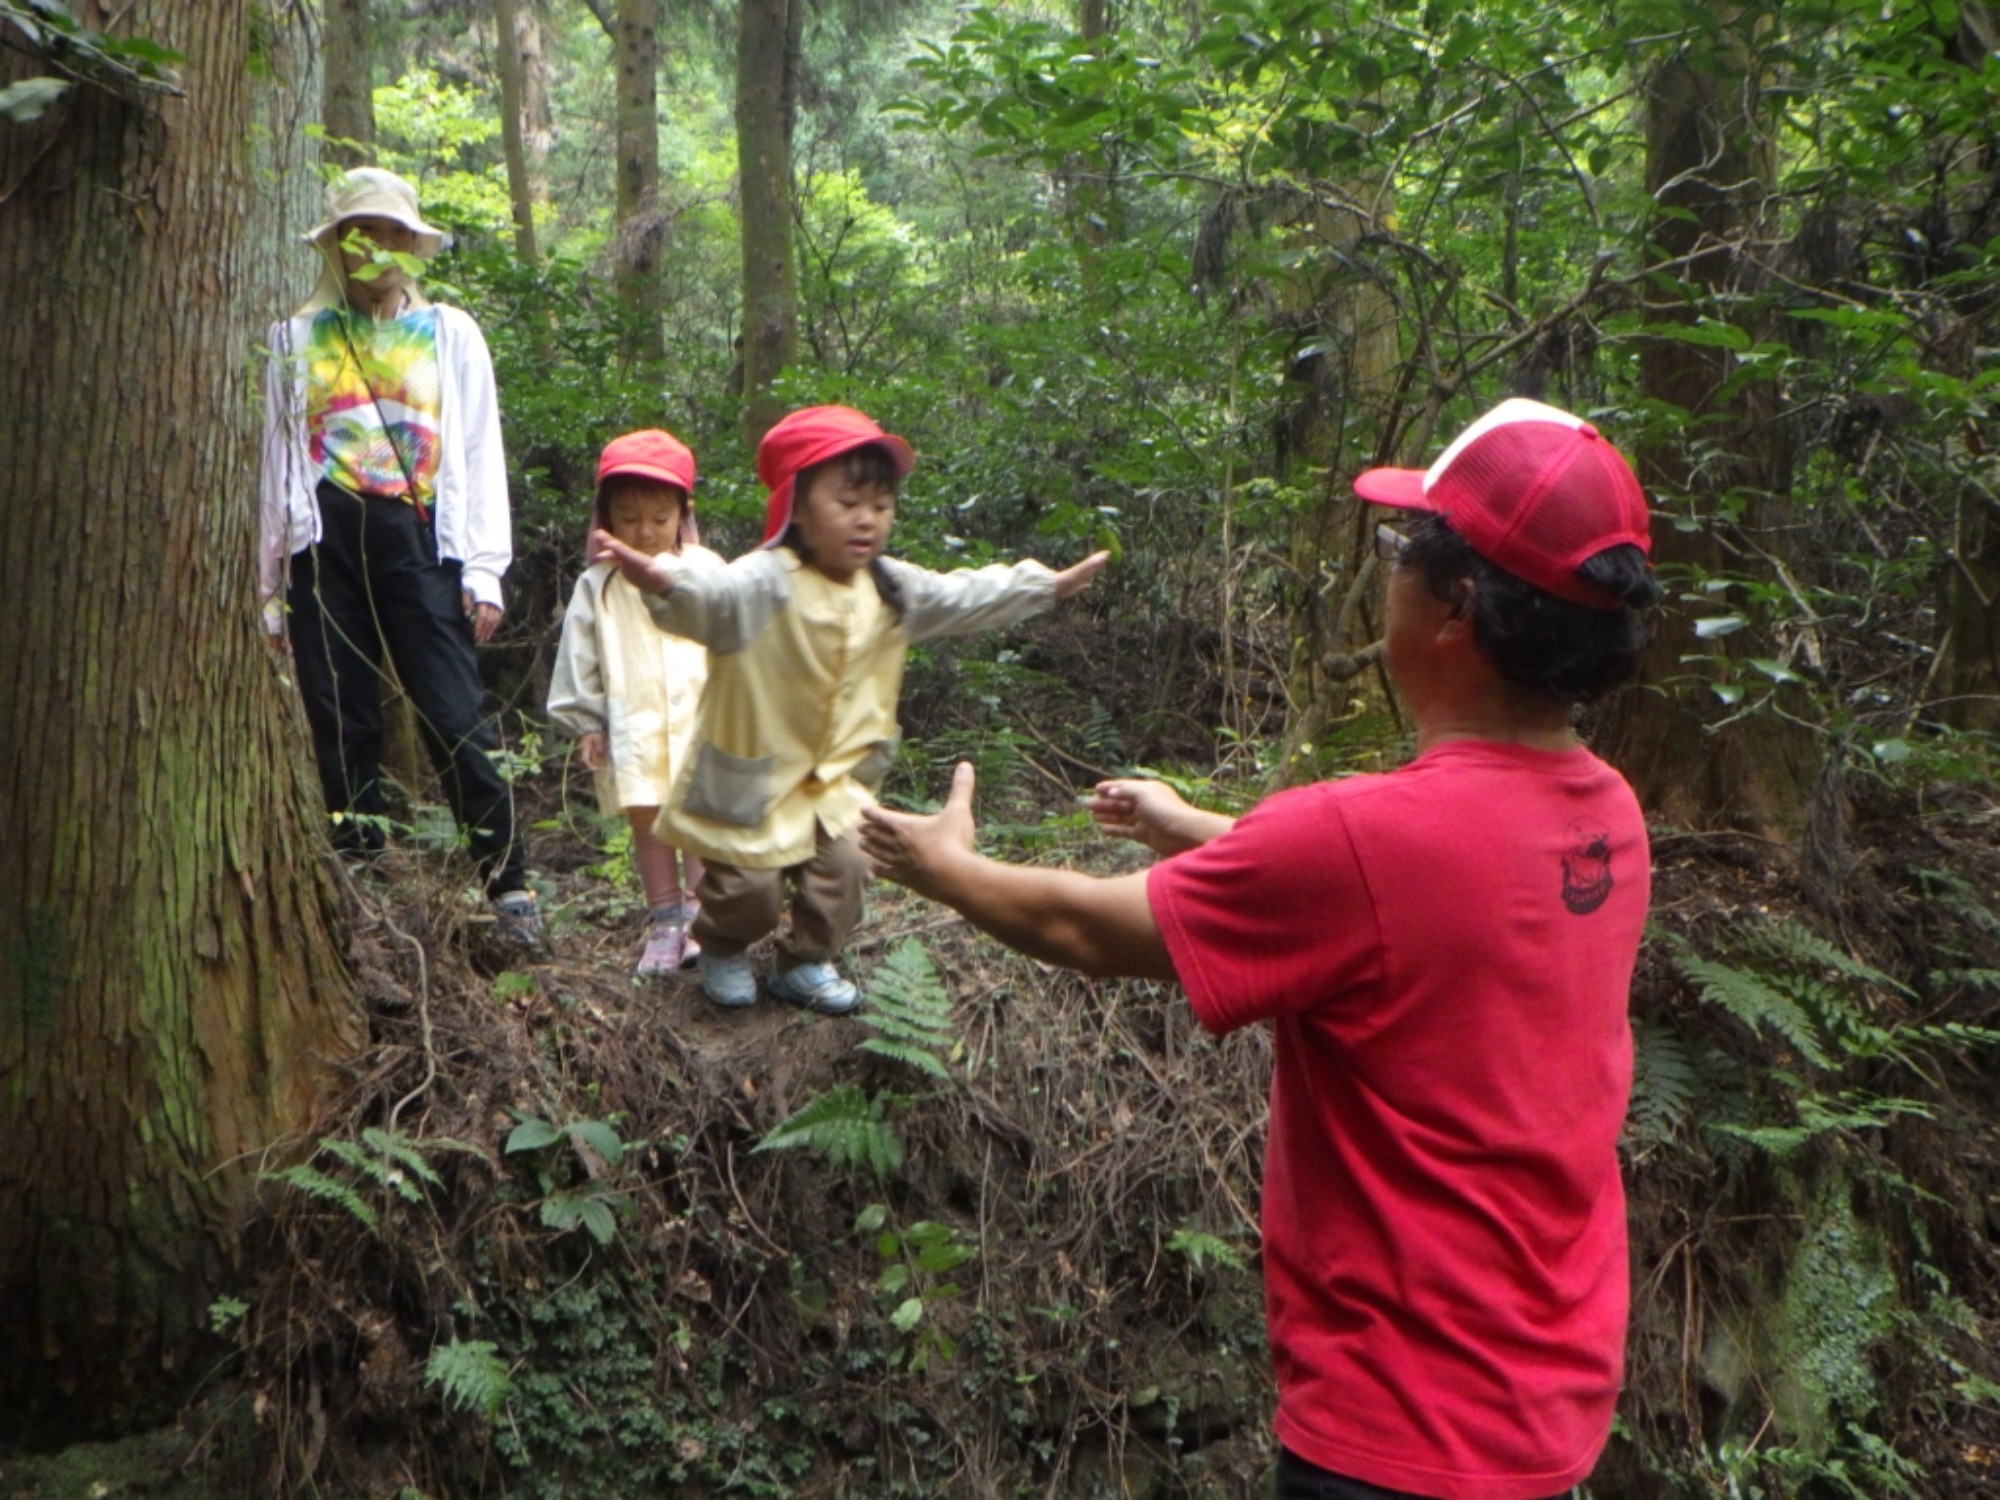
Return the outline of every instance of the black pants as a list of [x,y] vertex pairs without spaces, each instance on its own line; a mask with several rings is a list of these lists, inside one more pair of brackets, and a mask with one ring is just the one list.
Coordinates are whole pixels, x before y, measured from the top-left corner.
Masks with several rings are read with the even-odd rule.
[[1382,1488],[1319,1468],[1281,1447],[1277,1471],[1275,1500],[1423,1500],[1412,1492]]
[[419,727],[453,813],[493,896],[524,887],[521,851],[515,838],[511,791],[491,756],[498,740],[487,716],[471,624],[463,611],[459,563],[435,559],[432,539],[411,505],[399,499],[359,497],[323,481],[317,491],[323,539],[292,559],[288,597],[293,654],[326,803],[331,812],[362,815],[336,823],[336,844],[361,852],[381,847],[381,772],[383,659],[385,651],[417,714]]

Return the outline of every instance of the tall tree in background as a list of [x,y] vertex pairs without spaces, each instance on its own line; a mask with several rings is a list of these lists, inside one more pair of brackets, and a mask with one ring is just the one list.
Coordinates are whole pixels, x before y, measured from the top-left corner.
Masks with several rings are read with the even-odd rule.
[[321,54],[324,71],[324,103],[321,122],[327,137],[326,158],[341,166],[367,165],[373,161],[375,136],[373,100],[374,29],[369,14],[369,0],[325,0]]
[[617,83],[616,110],[615,224],[616,282],[627,321],[623,350],[627,364],[656,369],[665,361],[660,257],[665,237],[665,219],[661,210],[657,86],[658,54],[658,0],[617,0],[614,35]]
[[[1746,378],[1731,347],[1708,329],[1740,320],[1767,258],[1757,251],[1775,180],[1773,122],[1764,103],[1756,34],[1769,18],[1755,6],[1730,4],[1651,73],[1645,95],[1646,175],[1655,210],[1648,237],[1662,333],[1643,342],[1640,354],[1641,387],[1647,397],[1688,414],[1684,427],[1640,455],[1647,488],[1673,506],[1693,496],[1710,512],[1697,530],[1655,527],[1655,562],[1713,573],[1755,565],[1755,554],[1724,548],[1725,502],[1754,527],[1776,520],[1777,497],[1787,486],[1784,423],[1774,420],[1779,396],[1771,380]],[[1670,818],[1704,824],[1717,817],[1761,825],[1796,819],[1810,772],[1795,731],[1774,713],[1751,716],[1725,736],[1711,734],[1696,694],[1633,693],[1620,698],[1608,748],[1647,806]],[[1649,654],[1645,678],[1655,684],[1683,676],[1682,656],[1698,649],[1687,612],[1669,606]],[[1746,348],[1764,330],[1747,328],[1736,342]]]
[[781,413],[771,388],[779,372],[797,356],[797,275],[793,233],[792,144],[805,0],[741,0],[736,109],[741,204],[743,312],[742,341],[744,442],[754,445]]
[[[1936,687],[1940,722],[2000,733],[2000,514],[1996,514],[1990,472],[1980,473],[1981,482],[1956,484],[1957,515],[1953,547],[1955,563],[1946,578]],[[1942,280],[1956,269],[1947,258],[1964,246],[1991,244],[2000,225],[2000,144],[1987,124],[1984,141],[1969,141],[1956,130],[1947,133],[1932,157],[1931,178],[1942,188],[1949,183],[1961,201],[1958,210],[1963,222],[1946,228],[1943,244],[1933,246]],[[1981,293],[1945,293],[1960,312],[1934,346],[1960,378],[1975,379],[1978,356],[1991,343],[1993,321],[2000,310],[1990,285]],[[1945,53],[1957,67],[1981,75],[2000,48],[2000,22],[1985,0],[1959,0],[1956,32]],[[1981,453],[1969,460],[1983,471],[1991,464]],[[1938,210],[1949,213],[1951,205],[1940,200]]]
[[535,225],[536,209],[547,201],[546,161],[551,137],[542,62],[540,27],[533,0],[494,0],[495,60],[502,102],[503,145],[515,234],[516,254],[530,265],[539,259]]
[[[36,122],[0,124],[0,285],[35,289],[0,326],[0,359],[17,377],[0,409],[0,596],[7,598],[11,648],[0,676],[0,829],[0,1138],[0,1406],[12,1438],[43,1443],[169,1413],[207,1369],[197,1357],[208,1308],[237,1258],[258,1166],[312,1122],[332,1063],[358,1043],[361,1029],[333,939],[333,894],[307,830],[320,820],[295,721],[256,625],[254,348],[297,272],[294,247],[316,185],[302,130],[320,102],[297,12],[242,0],[74,5],[85,25],[156,40],[185,56],[175,93],[143,90],[127,72],[63,52],[68,91]],[[0,88],[44,68],[31,47],[0,49]]]

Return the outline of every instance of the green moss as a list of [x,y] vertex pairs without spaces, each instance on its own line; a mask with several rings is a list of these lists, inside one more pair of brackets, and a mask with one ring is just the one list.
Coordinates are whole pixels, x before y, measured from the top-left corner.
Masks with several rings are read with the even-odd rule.
[[1819,1448],[1831,1441],[1841,1423],[1865,1417],[1881,1399],[1868,1356],[1872,1347],[1890,1335],[1900,1300],[1886,1242],[1878,1229],[1861,1221],[1853,1209],[1851,1186],[1843,1177],[1827,1181],[1808,1209],[1807,1232],[1788,1265],[1773,1327],[1772,1397],[1781,1423],[1805,1446]]

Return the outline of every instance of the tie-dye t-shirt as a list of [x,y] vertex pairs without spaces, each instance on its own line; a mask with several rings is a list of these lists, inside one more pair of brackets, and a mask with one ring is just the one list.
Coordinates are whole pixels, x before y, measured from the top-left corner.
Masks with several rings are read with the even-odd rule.
[[437,355],[438,311],[430,306],[381,322],[359,318],[335,306],[317,314],[307,342],[307,417],[312,456],[321,476],[354,493],[409,499],[413,480],[418,501],[428,501],[433,492],[439,463],[440,374]]

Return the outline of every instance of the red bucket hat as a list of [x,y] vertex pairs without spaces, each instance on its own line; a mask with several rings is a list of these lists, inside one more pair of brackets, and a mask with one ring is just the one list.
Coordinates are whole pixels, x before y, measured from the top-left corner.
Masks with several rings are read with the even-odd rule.
[[1627,543],[1650,555],[1649,516],[1643,489],[1626,459],[1589,422],[1539,402],[1514,397],[1497,405],[1460,434],[1428,470],[1380,468],[1365,471],[1352,482],[1356,495],[1373,503],[1439,515],[1483,558],[1556,597],[1603,610],[1622,607],[1625,601],[1576,577],[1576,569],[1597,552]]
[[639,477],[678,488],[687,498],[681,528],[682,543],[699,540],[694,522],[692,493],[696,482],[696,461],[690,449],[670,433],[659,429],[647,429],[624,434],[612,440],[603,448],[598,465],[594,510],[595,523],[608,529],[610,523],[605,504],[605,483],[610,478],[622,476]]
[[757,447],[757,474],[770,491],[762,547],[772,546],[783,535],[791,521],[795,479],[801,472],[863,446],[878,445],[891,456],[898,479],[908,476],[916,459],[908,442],[882,430],[874,421],[855,409],[829,404],[789,413],[770,429]]
[[660,429],[647,429],[621,435],[606,445],[601,454],[597,470],[597,481],[600,491],[606,479],[618,475],[643,477],[674,486],[691,496],[696,480],[696,464],[691,450],[671,434]]

